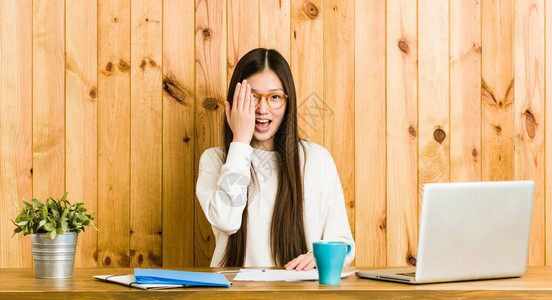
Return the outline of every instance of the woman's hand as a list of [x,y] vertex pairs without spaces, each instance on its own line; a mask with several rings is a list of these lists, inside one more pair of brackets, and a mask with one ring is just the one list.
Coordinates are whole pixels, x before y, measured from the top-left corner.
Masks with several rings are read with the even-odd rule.
[[298,256],[298,257],[287,263],[284,267],[287,270],[291,270],[295,269],[297,271],[302,271],[300,270],[308,271],[314,268],[315,266],[315,260],[312,252],[308,252],[307,254],[303,254]]
[[233,134],[233,142],[242,142],[248,144],[251,142],[255,128],[255,104],[251,96],[251,88],[245,79],[242,83],[237,83],[233,98],[233,105],[231,106],[229,102],[225,100],[225,109],[228,122]]

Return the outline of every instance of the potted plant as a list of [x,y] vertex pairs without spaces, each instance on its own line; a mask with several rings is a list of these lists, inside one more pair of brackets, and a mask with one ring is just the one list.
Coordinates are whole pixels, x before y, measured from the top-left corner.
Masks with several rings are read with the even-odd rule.
[[97,230],[93,222],[93,217],[94,211],[90,214],[86,214],[87,209],[84,207],[84,203],[71,204],[67,199],[67,191],[60,200],[50,197],[43,203],[33,198],[30,204],[23,199],[24,206],[20,209],[19,204],[15,203],[20,214],[12,221],[16,227],[14,231],[14,235],[20,233],[19,238],[26,235],[31,235],[31,240],[35,272],[36,278],[69,278],[73,276],[73,269],[77,240],[79,232],[85,231],[85,226],[91,226]]

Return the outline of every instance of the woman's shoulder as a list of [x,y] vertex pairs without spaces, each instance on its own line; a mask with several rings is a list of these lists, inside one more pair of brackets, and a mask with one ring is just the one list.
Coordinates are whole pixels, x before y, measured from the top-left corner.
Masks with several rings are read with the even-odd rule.
[[318,161],[323,160],[327,160],[329,159],[333,161],[332,157],[328,150],[322,146],[314,142],[305,140],[301,140],[301,143],[305,151],[307,157],[307,161],[314,159]]
[[203,163],[211,163],[222,164],[224,156],[224,153],[223,146],[218,146],[220,147],[214,147],[206,149],[202,154],[200,158],[200,165],[203,161]]

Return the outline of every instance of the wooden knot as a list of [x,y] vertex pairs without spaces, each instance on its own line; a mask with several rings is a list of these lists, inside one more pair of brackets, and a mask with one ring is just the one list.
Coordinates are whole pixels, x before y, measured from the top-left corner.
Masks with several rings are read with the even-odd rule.
[[416,266],[417,261],[415,260],[417,259],[412,256],[409,256],[407,259],[408,264],[414,266]]
[[106,65],[104,70],[100,70],[102,71],[100,72],[106,76],[110,76],[112,74],[113,66],[114,68],[113,63],[114,62],[109,61]]
[[417,135],[416,130],[413,126],[410,126],[408,130],[409,134],[414,137],[418,136]]
[[146,60],[142,60],[140,66],[139,66],[141,70],[143,70],[144,72],[145,68],[145,67],[147,64]]
[[406,40],[402,39],[398,41],[398,46],[401,51],[406,54],[410,53],[409,52],[409,46]]
[[496,125],[495,127],[494,125],[495,132],[499,135],[500,135],[502,130],[500,125]]
[[202,105],[205,109],[212,111],[216,110],[219,106],[217,103],[216,99],[212,98],[205,98],[205,99]]
[[122,59],[120,59],[119,64],[119,69],[121,72],[125,72],[125,73],[130,71],[130,66],[129,62]]
[[173,99],[179,103],[184,104],[186,100],[186,98],[192,98],[186,91],[183,86],[176,81],[178,80],[174,79],[170,74],[168,75],[163,76],[162,87],[163,85],[163,90]]
[[114,17],[113,20],[114,23],[118,23],[118,21],[119,21],[117,17]]
[[478,153],[477,149],[475,148],[474,147],[472,151],[472,155],[475,159],[477,157]]
[[152,253],[148,253],[148,258],[149,260],[153,265],[161,267],[162,265],[162,259],[160,255],[157,255]]
[[154,68],[158,66],[156,62],[149,57],[145,57],[141,62],[139,66],[142,71],[146,71],[145,70],[146,67],[149,63],[150,67]]
[[309,18],[314,19],[318,16],[319,13],[319,9],[315,4],[311,2],[307,2],[304,7],[306,14]]
[[93,99],[97,97],[97,91],[95,87],[91,88],[89,92],[89,96]]
[[124,254],[122,255],[121,255],[119,259],[119,263],[121,266],[130,267],[130,257],[128,255]]
[[109,266],[111,264],[111,260],[110,257],[106,257],[104,260],[104,265]]
[[186,144],[187,143],[190,141],[190,138],[186,136],[186,137],[183,138],[183,140]]
[[143,256],[144,255],[140,254],[138,256],[138,263],[141,264],[143,263]]
[[386,231],[387,227],[386,220],[386,218],[384,217],[379,226],[380,230],[382,231]]
[[433,136],[436,141],[441,144],[446,137],[446,135],[445,131],[440,128],[439,128],[434,131]]
[[535,137],[536,131],[536,121],[534,117],[530,111],[528,109],[525,113],[525,118],[527,135],[532,139]]
[[205,28],[207,29],[204,29],[202,33],[203,33],[203,36],[205,40],[210,40],[211,36],[211,30],[209,28]]

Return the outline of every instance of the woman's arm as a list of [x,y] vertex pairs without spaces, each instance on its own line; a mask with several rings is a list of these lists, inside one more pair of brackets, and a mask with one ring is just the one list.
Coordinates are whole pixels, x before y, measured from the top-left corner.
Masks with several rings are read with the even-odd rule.
[[215,150],[210,149],[204,152],[200,159],[196,194],[207,219],[214,228],[229,235],[238,231],[241,225],[242,214],[247,200],[247,187],[250,181],[250,172],[252,148],[249,144],[253,135],[255,123],[255,103],[251,101],[251,86],[245,81],[236,84],[232,105],[225,100],[225,111],[227,120],[233,134],[233,141],[229,147],[226,162],[223,166],[220,155],[216,155]]
[[343,190],[335,164],[329,152],[324,150],[325,163],[323,165],[325,169],[320,173],[325,175],[323,175],[322,187],[320,195],[325,198],[321,202],[326,204],[322,209],[322,217],[321,221],[323,225],[323,235],[322,239],[326,241],[335,241],[348,243],[352,247],[351,252],[345,259],[344,265],[348,265],[353,261],[355,254],[355,243],[353,239],[347,215]]
[[204,152],[200,158],[198,179],[196,189],[196,194],[207,219],[213,227],[220,231],[229,235],[238,231],[241,225],[242,214],[247,200],[247,190],[250,180],[250,171],[252,147],[247,144],[239,142],[232,142],[230,145],[226,162],[222,166],[222,159],[211,149]]
[[[312,157],[308,158],[311,162],[309,168],[314,168],[309,171],[307,176],[316,176],[310,179],[317,184],[312,189],[317,190],[318,200],[317,202],[320,206],[318,211],[306,211],[305,214],[320,213],[320,223],[322,235],[321,239],[327,241],[336,241],[348,243],[352,247],[350,255],[345,258],[344,265],[349,265],[354,258],[355,252],[355,245],[349,225],[345,204],[343,191],[334,161],[329,152],[320,146],[313,146],[319,148],[311,152]],[[312,251],[301,255],[289,262],[284,267],[288,270],[311,270],[315,265],[314,257]]]

